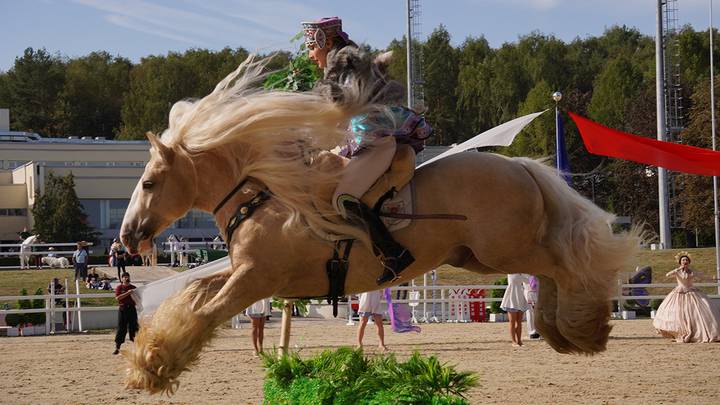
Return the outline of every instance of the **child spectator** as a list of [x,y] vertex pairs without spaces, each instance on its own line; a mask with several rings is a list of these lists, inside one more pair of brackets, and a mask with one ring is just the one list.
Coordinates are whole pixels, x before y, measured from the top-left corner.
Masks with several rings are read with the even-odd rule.
[[137,314],[134,301],[131,295],[132,290],[136,288],[134,285],[130,284],[130,275],[126,272],[121,275],[121,284],[116,287],[115,292],[119,307],[118,318],[118,328],[115,339],[116,349],[112,354],[117,355],[121,346],[125,341],[125,336],[128,332],[130,341],[134,341],[135,335],[138,329]]

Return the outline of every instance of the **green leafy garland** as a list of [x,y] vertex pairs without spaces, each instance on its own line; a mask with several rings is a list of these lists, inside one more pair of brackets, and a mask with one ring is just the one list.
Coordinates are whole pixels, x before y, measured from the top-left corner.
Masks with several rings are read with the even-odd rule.
[[399,362],[394,355],[366,357],[360,349],[341,348],[336,350],[327,350],[307,360],[302,360],[296,352],[279,358],[276,353],[264,354],[263,361],[267,374],[264,390],[264,404],[290,404],[297,405],[334,404],[338,405],[353,404],[408,404],[464,405],[469,403],[462,395],[477,384],[478,376],[473,372],[457,372],[452,365],[441,364],[435,356],[425,357],[416,352],[406,362]]

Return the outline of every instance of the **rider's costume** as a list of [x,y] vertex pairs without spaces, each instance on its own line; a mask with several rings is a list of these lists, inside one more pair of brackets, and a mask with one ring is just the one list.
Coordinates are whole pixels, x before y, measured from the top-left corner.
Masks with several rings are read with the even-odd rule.
[[[342,30],[342,22],[337,16],[310,22],[302,22],[306,44],[321,48],[333,46],[327,54],[327,65],[322,79],[316,83],[315,89],[340,104],[345,103],[343,87],[356,82],[366,86],[372,86],[372,102],[389,106],[388,110],[359,115],[351,119],[346,145],[341,145],[341,155],[351,159],[345,168],[333,197],[333,206],[346,219],[368,228],[375,253],[384,266],[384,272],[376,281],[381,284],[397,279],[400,272],[415,260],[410,252],[395,241],[375,211],[362,202],[361,198],[390,167],[399,144],[409,144],[416,153],[424,149],[424,140],[430,136],[432,129],[420,115],[402,105],[403,89],[397,82],[387,81],[369,54],[356,46]],[[327,39],[332,38],[332,45]]]

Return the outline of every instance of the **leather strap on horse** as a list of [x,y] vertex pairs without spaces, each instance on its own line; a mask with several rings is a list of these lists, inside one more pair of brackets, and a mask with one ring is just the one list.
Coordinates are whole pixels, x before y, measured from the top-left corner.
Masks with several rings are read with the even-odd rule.
[[[226,227],[225,232],[227,240],[226,241],[227,246],[229,247],[231,242],[233,233],[241,223],[244,220],[251,216],[256,208],[264,203],[267,199],[271,198],[271,194],[266,188],[254,196],[250,201],[240,204],[232,218],[230,220]],[[240,188],[239,185],[236,190]]]
[[[338,310],[338,305],[339,297],[344,295],[344,287],[349,265],[348,260],[354,239],[336,241],[333,251],[333,256],[326,264],[326,272],[328,277],[329,285],[327,300],[333,307],[333,316],[337,318]],[[345,245],[344,251],[341,258],[339,254],[343,244]]]

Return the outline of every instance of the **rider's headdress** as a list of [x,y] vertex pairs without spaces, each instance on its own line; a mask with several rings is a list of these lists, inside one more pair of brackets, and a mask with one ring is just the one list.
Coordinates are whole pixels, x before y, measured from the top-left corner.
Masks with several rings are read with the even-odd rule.
[[302,24],[305,41],[306,46],[314,45],[321,49],[325,47],[327,43],[327,38],[340,37],[347,42],[349,39],[348,35],[342,30],[342,20],[337,17],[328,17],[316,21],[308,22],[302,22]]
[[692,261],[690,254],[686,251],[680,251],[675,255],[675,259],[679,264],[683,257],[687,257],[689,261]]

